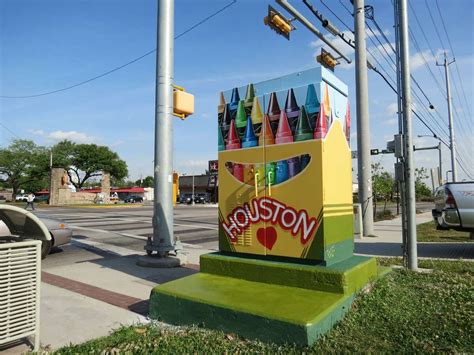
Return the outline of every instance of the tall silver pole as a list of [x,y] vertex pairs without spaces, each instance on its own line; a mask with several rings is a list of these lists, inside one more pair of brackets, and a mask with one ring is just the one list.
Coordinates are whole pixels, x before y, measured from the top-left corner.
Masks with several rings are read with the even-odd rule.
[[407,210],[406,214],[407,236],[408,268],[414,270],[418,269],[417,260],[417,245],[416,222],[415,170],[413,163],[413,153],[412,125],[411,106],[412,106],[411,95],[409,56],[408,20],[407,5],[407,0],[398,0],[399,20],[400,52],[401,73],[402,95],[404,145],[404,158],[405,164],[404,169],[406,193],[406,204]]
[[[400,58],[400,46],[399,39],[400,33],[398,13],[398,2],[394,0],[394,21],[395,29],[396,59],[397,93],[398,122],[399,134],[402,135],[403,131],[402,98],[401,78],[400,71],[401,73]],[[403,256],[405,261],[408,259],[407,254],[407,237],[406,208],[406,189],[404,181],[398,181],[399,188],[400,194],[399,192],[401,203],[401,210],[402,236]],[[401,158],[397,158],[397,162],[401,162]]]
[[363,224],[363,232],[364,236],[374,235],[373,216],[372,176],[371,171],[370,138],[370,129],[369,120],[368,97],[367,60],[366,56],[365,25],[364,0],[354,0],[355,49],[356,79],[356,97],[357,105],[356,109],[357,119],[357,139],[358,161],[358,194],[359,202],[362,206]]
[[194,186],[195,184],[194,175],[193,173],[192,180],[192,205],[195,205],[195,193]]
[[448,113],[449,125],[450,141],[451,159],[452,181],[455,182],[457,181],[457,171],[456,160],[455,143],[453,122],[452,109],[451,104],[452,104],[450,88],[449,70],[448,66],[454,62],[454,59],[452,62],[448,62],[446,52],[444,54],[444,61],[443,65],[445,70],[445,74],[447,97],[447,101]]
[[153,233],[152,244],[146,246],[146,251],[156,251],[161,256],[165,256],[175,249],[173,222],[173,155],[172,132],[173,94],[173,76],[174,24],[174,0],[158,0],[157,48],[156,73],[156,99],[155,122],[154,181],[154,196]]
[[439,155],[439,185],[442,185],[443,181],[442,176],[443,178],[442,171],[442,145],[441,140],[438,145]]

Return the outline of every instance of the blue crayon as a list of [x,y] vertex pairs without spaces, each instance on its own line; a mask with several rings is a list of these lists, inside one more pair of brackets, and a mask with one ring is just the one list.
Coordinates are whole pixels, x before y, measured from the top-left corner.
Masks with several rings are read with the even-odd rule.
[[310,155],[309,154],[305,154],[300,157],[300,171],[304,170],[304,169],[309,163],[311,159]]
[[288,180],[289,176],[288,160],[281,160],[276,163],[276,173],[275,184],[278,184]]
[[252,122],[250,115],[247,119],[246,131],[241,144],[242,148],[247,148],[254,147],[258,146],[258,140],[254,132],[254,130]]
[[232,120],[233,119],[237,118],[236,117],[237,110],[240,99],[239,92],[237,88],[235,88],[232,90],[231,99],[229,105],[230,112]]

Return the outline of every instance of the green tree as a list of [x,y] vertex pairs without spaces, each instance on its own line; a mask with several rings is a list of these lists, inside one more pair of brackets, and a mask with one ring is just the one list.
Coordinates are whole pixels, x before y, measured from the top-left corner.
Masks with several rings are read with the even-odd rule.
[[128,175],[128,170],[126,162],[120,159],[117,153],[113,152],[107,146],[99,146],[95,144],[77,144],[66,140],[59,143],[53,147],[54,165],[65,168],[69,176],[71,182],[77,189],[81,189],[87,180],[93,177],[102,175],[102,171],[109,172],[111,176],[116,180],[120,180]]
[[141,187],[153,187],[154,185],[154,179],[152,176],[148,176],[143,179],[139,179],[135,181],[135,185]]
[[47,150],[43,147],[38,146],[32,141],[19,139],[13,141],[9,147],[0,149],[0,174],[3,175],[4,184],[12,188],[13,196],[16,196],[21,188],[31,191],[35,191],[48,186],[48,181],[47,162]]
[[418,200],[424,198],[430,198],[432,197],[432,193],[431,189],[427,186],[424,180],[428,178],[428,171],[426,168],[422,167],[420,168],[415,168],[415,188],[416,200]]
[[372,164],[372,184],[374,207],[374,215],[376,214],[377,204],[377,200],[384,200],[384,212],[385,212],[387,201],[393,196],[394,181],[393,177],[389,173],[385,171],[381,163]]

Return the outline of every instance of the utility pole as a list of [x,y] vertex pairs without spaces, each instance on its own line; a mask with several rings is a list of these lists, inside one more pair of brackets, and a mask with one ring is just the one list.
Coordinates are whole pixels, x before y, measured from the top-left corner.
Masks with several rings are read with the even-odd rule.
[[195,205],[195,177],[193,173],[192,180],[192,205]]
[[454,132],[452,111],[451,102],[451,97],[449,75],[449,70],[448,66],[456,61],[454,59],[450,62],[448,62],[446,52],[444,52],[444,62],[441,64],[436,63],[437,66],[444,66],[445,71],[445,75],[447,96],[448,118],[450,138],[451,162],[452,178],[452,182],[457,182],[457,173],[456,158],[455,145]]
[[[157,267],[172,267],[180,265],[179,259],[168,257],[169,252],[176,250],[174,235],[173,220],[173,155],[172,132],[173,96],[174,28],[174,0],[158,0],[157,29],[156,85],[155,108],[155,139],[154,162],[154,185],[153,234],[144,247],[149,257],[140,257],[137,263],[142,266]],[[155,251],[159,258],[150,258]]]
[[409,269],[418,270],[417,259],[417,245],[416,222],[415,178],[415,171],[413,163],[413,153],[412,125],[411,106],[412,106],[411,95],[409,53],[408,21],[407,0],[398,0],[399,33],[400,51],[399,55],[400,59],[400,68],[402,92],[403,142],[403,157],[404,167],[403,169],[405,190],[406,222],[407,234],[407,252],[408,256],[407,265]]
[[365,15],[364,0],[353,0],[354,10],[355,46],[356,99],[357,103],[356,111],[357,117],[357,140],[358,162],[358,199],[362,206],[363,224],[364,236],[369,236],[374,234],[373,219],[373,206],[372,183],[370,146],[370,131],[368,101],[368,90],[367,67],[365,32]]

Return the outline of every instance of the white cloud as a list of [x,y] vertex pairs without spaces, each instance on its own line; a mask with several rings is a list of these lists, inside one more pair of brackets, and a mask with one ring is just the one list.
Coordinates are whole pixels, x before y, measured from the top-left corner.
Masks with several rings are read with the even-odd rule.
[[38,136],[42,136],[46,133],[43,130],[39,129],[37,130],[32,129],[28,130],[28,132],[34,135]]
[[110,144],[110,148],[112,148],[116,147],[125,143],[125,141],[123,140],[118,140],[114,142],[115,143]]
[[397,114],[398,110],[398,104],[395,102],[389,104],[386,111],[389,116],[393,116],[393,115]]
[[97,139],[95,137],[87,135],[86,133],[75,131],[65,131],[57,130],[59,131],[54,131],[48,134],[47,138],[54,141],[69,140],[78,143],[92,143],[96,142]]

